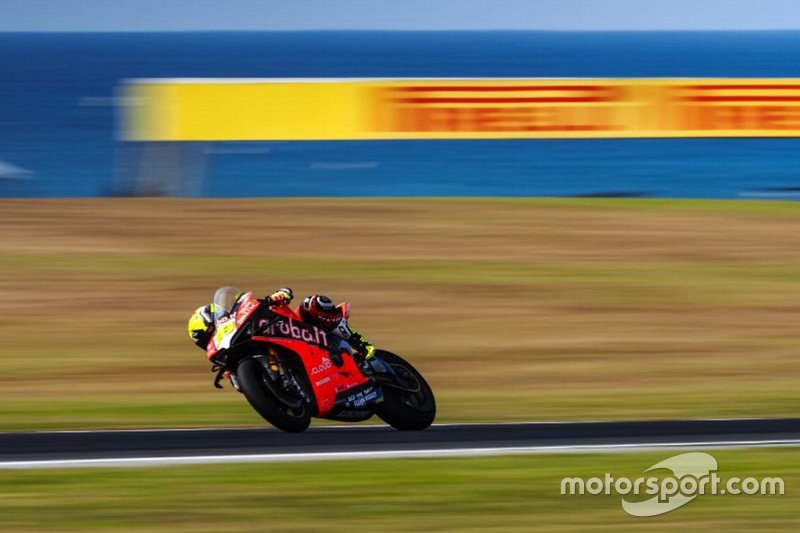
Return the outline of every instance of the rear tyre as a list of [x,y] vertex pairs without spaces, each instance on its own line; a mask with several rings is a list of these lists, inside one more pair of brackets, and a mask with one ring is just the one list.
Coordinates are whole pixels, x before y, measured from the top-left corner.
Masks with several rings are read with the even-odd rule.
[[240,388],[250,404],[265,420],[277,428],[287,432],[295,433],[304,431],[309,425],[311,419],[306,402],[300,402],[300,408],[290,408],[276,398],[274,394],[268,389],[264,381],[266,377],[265,371],[259,362],[254,359],[246,359],[239,364],[236,374]]
[[[375,354],[394,370],[407,389],[413,389],[413,391],[394,388],[388,385],[383,385],[384,401],[376,405],[376,414],[389,425],[399,430],[422,430],[427,428],[433,423],[436,413],[435,399],[432,390],[421,374],[409,363],[396,354],[378,349]],[[378,383],[384,381],[378,378]]]

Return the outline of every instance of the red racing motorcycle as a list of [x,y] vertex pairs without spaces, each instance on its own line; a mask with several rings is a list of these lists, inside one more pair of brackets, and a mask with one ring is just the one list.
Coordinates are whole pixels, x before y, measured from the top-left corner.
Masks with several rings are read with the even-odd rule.
[[267,300],[255,299],[250,292],[237,299],[235,289],[224,288],[217,291],[214,301],[215,333],[207,347],[208,357],[216,374],[214,386],[222,389],[220,382],[227,377],[234,388],[243,394],[254,409],[273,426],[288,432],[303,432],[309,425],[312,417],[351,422],[367,420],[376,414],[389,425],[400,430],[422,430],[432,425],[436,410],[433,392],[421,374],[400,356],[384,350],[377,350],[372,359],[359,365],[353,357],[352,348],[345,342],[319,328],[305,323],[289,306],[269,307]]

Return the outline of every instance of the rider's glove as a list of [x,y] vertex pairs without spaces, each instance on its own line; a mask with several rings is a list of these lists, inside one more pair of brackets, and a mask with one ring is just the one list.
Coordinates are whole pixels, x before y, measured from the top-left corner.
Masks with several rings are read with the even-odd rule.
[[282,288],[272,293],[268,298],[271,304],[276,305],[289,305],[293,298],[293,291],[289,288]]

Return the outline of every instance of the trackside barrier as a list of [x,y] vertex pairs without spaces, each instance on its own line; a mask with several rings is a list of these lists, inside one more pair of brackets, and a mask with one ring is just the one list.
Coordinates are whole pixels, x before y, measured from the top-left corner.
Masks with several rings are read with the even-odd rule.
[[309,79],[252,79],[161,79],[129,80],[123,84],[120,137],[130,141],[327,140],[550,138],[707,137],[800,137],[800,79]]

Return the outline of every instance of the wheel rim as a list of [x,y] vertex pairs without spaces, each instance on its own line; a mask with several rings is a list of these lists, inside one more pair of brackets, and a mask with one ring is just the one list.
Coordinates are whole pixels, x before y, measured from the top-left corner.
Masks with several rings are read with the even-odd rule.
[[397,376],[403,379],[410,386],[399,389],[395,389],[399,395],[404,404],[415,409],[420,410],[426,409],[425,408],[427,394],[420,380],[415,373],[410,370],[403,365],[395,363],[391,363],[390,365]]
[[275,387],[269,381],[268,376],[262,374],[262,386],[266,391],[276,402],[281,411],[290,416],[297,417],[303,417],[305,414],[305,405],[302,397],[294,395],[283,389]]

